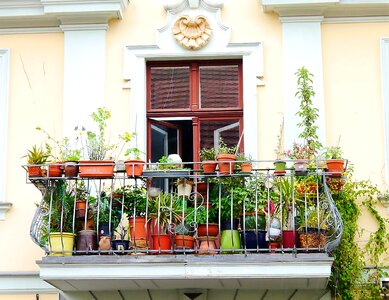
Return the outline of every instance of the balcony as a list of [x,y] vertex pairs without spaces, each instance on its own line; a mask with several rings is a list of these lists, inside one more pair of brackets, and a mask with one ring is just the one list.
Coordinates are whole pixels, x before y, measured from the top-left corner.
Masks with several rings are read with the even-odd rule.
[[[253,161],[251,170],[242,172],[242,162],[228,163],[228,171],[205,172],[201,164],[195,162],[180,164],[144,164],[141,176],[134,176],[136,164],[127,165],[127,173],[113,163],[111,167],[114,172],[109,175],[93,175],[81,172],[77,175],[65,176],[62,172],[54,173],[55,165],[43,165],[38,176],[27,175],[26,181],[35,185],[42,192],[42,198],[31,225],[31,238],[48,254],[39,261],[40,277],[64,291],[188,288],[215,289],[253,289],[263,285],[267,289],[324,289],[331,271],[332,259],[331,254],[340,241],[342,230],[342,221],[330,194],[339,191],[346,180],[338,173],[329,172],[318,163],[304,171],[299,171],[292,161],[287,162],[286,172],[275,169],[272,161]],[[89,162],[81,162],[78,167],[89,166]]]

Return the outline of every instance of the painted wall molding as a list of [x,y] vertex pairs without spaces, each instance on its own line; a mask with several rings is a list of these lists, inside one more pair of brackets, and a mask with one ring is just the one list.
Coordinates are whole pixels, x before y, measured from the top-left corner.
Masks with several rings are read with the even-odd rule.
[[8,93],[9,87],[10,51],[9,49],[0,49],[0,114],[0,160],[3,164],[0,164],[0,220],[4,220],[6,212],[11,208],[12,204],[6,201],[6,176],[7,160],[8,120],[8,104],[9,98]]
[[320,15],[326,18],[370,17],[385,16],[389,16],[389,5],[388,1],[384,0],[373,1],[369,0],[290,0],[258,0],[262,4],[264,12],[273,12],[281,16],[301,16]]
[[[111,19],[121,19],[124,11],[130,0],[75,0],[71,1],[67,0],[26,0],[22,2],[9,0],[10,1],[1,1],[0,6],[0,30],[5,30],[29,28],[36,28],[32,33],[39,32],[39,27],[43,32],[47,32],[48,28],[57,28],[62,24],[96,24],[101,23],[105,24]],[[24,32],[29,33],[26,29]]]
[[386,170],[386,184],[389,185],[389,37],[382,37],[381,40],[381,67],[382,97],[383,107],[384,129],[385,160]]

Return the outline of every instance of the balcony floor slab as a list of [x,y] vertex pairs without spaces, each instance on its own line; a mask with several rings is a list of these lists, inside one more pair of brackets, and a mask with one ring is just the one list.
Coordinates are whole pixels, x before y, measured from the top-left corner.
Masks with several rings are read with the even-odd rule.
[[296,254],[285,253],[281,254],[253,254],[245,255],[241,254],[221,255],[144,255],[140,256],[128,255],[122,256],[104,255],[74,256],[62,257],[48,256],[37,262],[40,267],[40,277],[44,280],[61,290],[66,291],[139,290],[144,289],[181,289],[185,288],[218,289],[256,289],[261,287],[268,289],[300,289],[305,290],[322,289],[326,287],[331,270],[333,259],[324,253],[304,253]]

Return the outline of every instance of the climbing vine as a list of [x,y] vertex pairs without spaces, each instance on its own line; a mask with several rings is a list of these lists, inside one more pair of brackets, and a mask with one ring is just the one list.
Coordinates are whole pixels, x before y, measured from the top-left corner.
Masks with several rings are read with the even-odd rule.
[[[354,180],[352,174],[352,168],[347,173],[347,182],[341,191],[332,196],[341,215],[344,227],[341,243],[334,253],[334,261],[332,273],[330,280],[330,287],[336,299],[352,300],[353,299],[378,299],[380,292],[380,279],[383,276],[381,268],[374,268],[370,274],[366,277],[364,267],[366,263],[375,267],[379,266],[381,255],[386,252],[386,247],[389,242],[389,235],[386,228],[387,220],[380,216],[376,208],[378,191],[377,187],[367,180],[361,181]],[[357,242],[358,237],[362,234],[362,229],[358,227],[358,219],[361,214],[361,208],[356,201],[360,198],[364,199],[362,205],[366,207],[377,223],[378,229],[370,235],[369,240],[365,248],[360,248]]]

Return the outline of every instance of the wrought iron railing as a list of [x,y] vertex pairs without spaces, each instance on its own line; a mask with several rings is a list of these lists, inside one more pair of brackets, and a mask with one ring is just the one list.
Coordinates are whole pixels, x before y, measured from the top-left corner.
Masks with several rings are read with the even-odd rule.
[[[61,173],[50,174],[49,166],[41,166],[43,172],[37,176],[27,176],[27,182],[32,183],[41,191],[42,197],[33,219],[30,232],[33,241],[50,255],[143,254],[211,254],[215,255],[237,253],[332,252],[339,244],[343,228],[342,221],[331,195],[341,189],[345,181],[341,174],[328,172],[318,164],[305,171],[296,171],[291,160],[285,172],[275,171],[271,161],[252,161],[252,171],[242,173],[239,162],[225,174],[218,172],[204,173],[200,163],[158,165],[144,164],[142,176],[132,176],[118,170],[111,175],[75,175],[68,177]],[[129,165],[132,170],[136,165]]]

